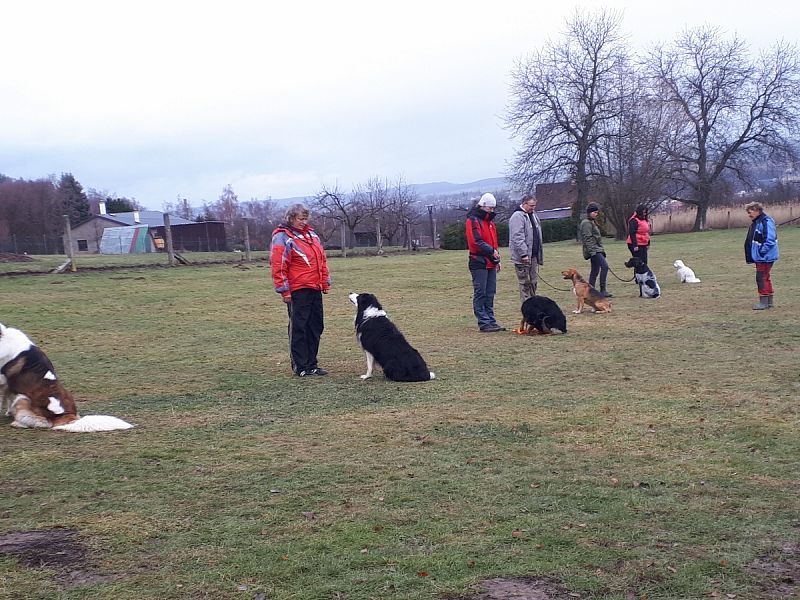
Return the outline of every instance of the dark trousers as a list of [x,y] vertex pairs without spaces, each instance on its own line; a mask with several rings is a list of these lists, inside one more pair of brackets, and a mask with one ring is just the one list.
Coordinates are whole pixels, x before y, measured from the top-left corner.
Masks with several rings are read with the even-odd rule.
[[756,263],[756,282],[759,295],[764,296],[773,295],[773,289],[771,281],[771,269],[774,263]]
[[649,246],[638,246],[638,250],[636,251],[633,250],[634,246],[631,244],[627,244],[628,248],[631,253],[632,257],[636,257],[641,259],[647,265],[648,257],[648,250]]
[[589,282],[592,287],[594,287],[599,272],[600,280],[600,289],[604,291],[606,288],[607,277],[609,266],[603,253],[597,253],[590,258],[591,264],[591,270],[589,278]]
[[293,370],[297,373],[317,368],[317,357],[321,336],[324,329],[322,291],[305,288],[291,293],[292,302],[288,306],[290,322],[289,329],[290,348]]
[[477,319],[480,328],[484,328],[488,326],[496,324],[493,307],[496,290],[496,269],[475,269],[470,271],[472,277],[473,287],[473,311]]

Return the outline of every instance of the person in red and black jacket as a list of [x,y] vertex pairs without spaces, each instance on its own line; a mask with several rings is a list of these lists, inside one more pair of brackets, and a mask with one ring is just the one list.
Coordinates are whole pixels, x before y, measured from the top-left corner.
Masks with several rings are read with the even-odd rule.
[[295,374],[302,377],[327,375],[328,371],[318,366],[317,357],[321,335],[324,328],[322,294],[328,294],[331,284],[325,252],[317,234],[309,225],[310,210],[302,204],[296,204],[286,209],[285,222],[273,230],[271,248],[271,270],[275,289],[287,306],[289,317],[289,334],[292,368]]
[[628,221],[628,236],[626,241],[629,249],[633,257],[639,257],[646,265],[648,261],[648,251],[650,243],[650,235],[651,231],[648,219],[649,215],[647,206],[643,204],[639,204],[636,208],[635,212]]
[[500,259],[496,227],[494,223],[496,200],[492,194],[487,193],[482,195],[476,206],[467,213],[466,224],[466,234],[469,252],[469,268],[473,283],[473,309],[481,332],[491,332],[506,331],[496,321],[493,308],[494,298],[496,291],[496,277],[500,267]]

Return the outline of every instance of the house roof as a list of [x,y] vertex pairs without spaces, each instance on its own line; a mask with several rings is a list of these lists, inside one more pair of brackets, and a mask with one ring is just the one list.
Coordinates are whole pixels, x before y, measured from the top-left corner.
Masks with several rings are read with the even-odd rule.
[[[577,199],[577,186],[571,182],[560,182],[556,183],[536,184],[535,194],[537,199],[537,213],[541,211],[565,208],[571,208]],[[590,184],[587,201],[598,201],[597,195],[591,188]]]
[[536,184],[535,195],[537,200],[536,213],[543,211],[571,207],[577,197],[577,193],[576,186],[570,182],[561,182],[557,183]]
[[[134,220],[135,212],[109,213],[102,215],[93,215],[74,226],[76,227],[92,221],[98,219],[111,222],[121,226],[146,225],[153,227],[164,226],[163,217],[164,213],[160,211],[143,210],[139,211],[139,221]],[[195,222],[175,215],[170,215],[170,222],[171,226],[180,225],[195,224]]]
[[[129,225],[142,224],[150,226],[164,226],[163,217],[164,213],[160,211],[146,210],[138,211],[139,217],[138,222],[134,219],[136,212],[108,213],[106,216],[125,225]],[[176,225],[191,224],[195,222],[178,216],[170,214],[170,225]]]

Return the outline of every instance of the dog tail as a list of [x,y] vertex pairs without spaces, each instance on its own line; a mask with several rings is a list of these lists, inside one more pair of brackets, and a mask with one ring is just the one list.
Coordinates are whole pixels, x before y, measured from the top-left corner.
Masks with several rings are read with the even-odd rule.
[[430,371],[430,380],[434,380],[436,377],[435,373],[432,371]]
[[119,430],[129,429],[134,426],[116,417],[103,415],[89,415],[72,422],[64,425],[55,426],[51,429],[72,432],[97,432]]

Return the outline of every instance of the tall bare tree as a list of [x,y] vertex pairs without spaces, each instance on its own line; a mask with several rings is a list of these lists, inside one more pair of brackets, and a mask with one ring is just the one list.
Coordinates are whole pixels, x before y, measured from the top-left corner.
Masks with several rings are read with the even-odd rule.
[[515,187],[523,191],[532,191],[536,183],[570,177],[576,183],[578,211],[586,204],[589,187],[588,164],[591,151],[606,134],[597,126],[618,114],[620,89],[616,86],[615,72],[617,64],[626,58],[626,47],[621,31],[621,15],[612,11],[601,11],[590,15],[577,12],[568,22],[561,39],[547,42],[543,49],[518,63],[512,73],[512,103],[506,117],[506,125],[514,137],[520,140],[521,146],[512,162],[509,175]]
[[609,134],[602,137],[592,151],[590,157],[594,187],[603,205],[603,212],[614,226],[618,239],[624,239],[627,229],[627,222],[638,204],[643,204],[652,210],[659,205],[670,188],[670,173],[667,156],[663,148],[674,129],[675,117],[670,107],[659,102],[650,94],[647,80],[633,64],[620,62],[617,71],[617,85],[622,93],[618,97],[619,106],[615,117],[602,123],[600,128]]
[[792,157],[792,140],[797,138],[799,110],[797,100],[800,90],[800,69],[796,46],[778,42],[771,50],[753,58],[744,42],[735,36],[726,38],[719,29],[703,27],[685,30],[672,45],[657,47],[650,52],[647,63],[661,101],[679,109],[682,117],[676,134],[666,148],[682,190],[675,199],[698,207],[693,230],[705,229],[707,210],[713,194],[727,172],[743,178],[747,165],[765,158]]

